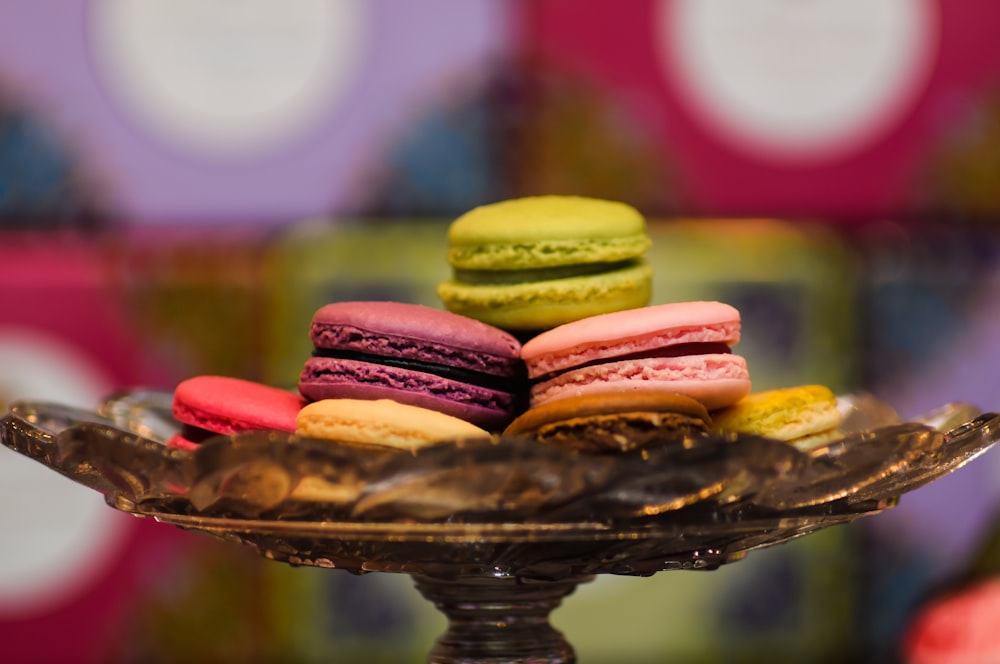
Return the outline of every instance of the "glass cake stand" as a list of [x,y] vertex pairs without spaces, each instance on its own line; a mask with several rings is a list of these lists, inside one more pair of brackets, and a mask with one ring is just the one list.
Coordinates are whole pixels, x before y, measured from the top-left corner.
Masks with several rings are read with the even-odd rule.
[[573,662],[573,649],[549,623],[549,613],[580,584],[599,574],[648,576],[663,570],[711,569],[742,559],[747,553],[893,507],[899,496],[955,470],[988,449],[1000,438],[1000,414],[981,413],[966,404],[948,404],[913,422],[899,422],[889,407],[865,395],[841,397],[845,438],[808,452],[771,439],[748,435],[688,435],[653,431],[636,452],[602,455],[552,447],[510,436],[486,441],[454,441],[412,453],[264,432],[215,437],[191,452],[163,444],[180,426],[170,417],[170,393],[138,390],[112,395],[94,412],[41,402],[15,403],[0,423],[2,444],[104,495],[108,504],[119,510],[253,547],[266,558],[291,564],[343,569],[353,573],[386,572],[410,574],[420,592],[448,617],[448,627],[429,654],[430,662]]

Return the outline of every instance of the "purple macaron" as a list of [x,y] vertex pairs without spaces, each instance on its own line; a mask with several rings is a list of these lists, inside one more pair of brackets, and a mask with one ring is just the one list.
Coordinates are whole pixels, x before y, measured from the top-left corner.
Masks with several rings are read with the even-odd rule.
[[306,361],[298,385],[301,395],[312,401],[330,398],[387,399],[440,411],[466,420],[489,430],[499,431],[523,409],[526,379],[518,341],[509,333],[471,318],[421,305],[382,301],[329,303],[313,315],[310,332],[314,348],[313,356]]

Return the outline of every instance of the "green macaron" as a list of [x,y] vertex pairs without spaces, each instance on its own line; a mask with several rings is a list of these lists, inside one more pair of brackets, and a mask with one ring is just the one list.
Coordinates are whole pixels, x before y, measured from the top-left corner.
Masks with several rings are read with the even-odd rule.
[[447,309],[507,330],[544,330],[588,316],[645,306],[651,298],[652,268],[643,258],[650,245],[644,217],[634,208],[624,203],[576,196],[539,196],[508,200],[475,208],[455,220],[448,230],[448,260],[453,270],[452,277],[438,285],[438,294]]

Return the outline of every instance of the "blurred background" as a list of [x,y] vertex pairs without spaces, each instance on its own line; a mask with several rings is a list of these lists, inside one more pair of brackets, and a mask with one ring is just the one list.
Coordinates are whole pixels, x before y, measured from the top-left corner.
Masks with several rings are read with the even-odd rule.
[[[742,309],[742,345],[757,389],[818,381],[840,392],[867,390],[887,400],[906,418],[954,400],[1000,410],[1000,53],[995,36],[1000,7],[988,0],[518,0],[0,0],[0,402],[32,398],[92,407],[111,390],[139,384],[167,389],[194,373],[222,373],[292,387],[310,348],[306,327],[315,308],[338,299],[394,299],[440,306],[433,289],[447,274],[445,232],[451,219],[475,205],[532,193],[582,194],[627,201],[647,215],[653,240],[654,302],[719,298]],[[293,568],[266,561],[239,547],[126,516],[106,507],[100,496],[0,447],[0,662],[421,662],[445,623],[405,577]],[[599,579],[580,587],[552,617],[584,662],[893,662],[912,611],[964,567],[990,532],[1000,497],[1000,456],[992,451],[954,474],[906,496],[894,510],[751,555],[716,572]]]

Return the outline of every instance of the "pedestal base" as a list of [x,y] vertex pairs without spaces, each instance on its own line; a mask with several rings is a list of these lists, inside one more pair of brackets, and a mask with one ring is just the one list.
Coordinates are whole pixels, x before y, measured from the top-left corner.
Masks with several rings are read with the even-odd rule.
[[447,616],[449,623],[447,631],[439,638],[428,659],[432,664],[464,664],[483,663],[496,664],[518,662],[565,664],[575,662],[575,652],[562,635],[549,624],[549,615],[576,586],[592,577],[577,577],[556,581],[525,580],[507,577],[496,578],[484,577],[441,579],[415,575],[416,586],[421,593]]

